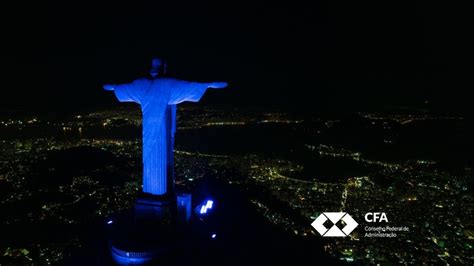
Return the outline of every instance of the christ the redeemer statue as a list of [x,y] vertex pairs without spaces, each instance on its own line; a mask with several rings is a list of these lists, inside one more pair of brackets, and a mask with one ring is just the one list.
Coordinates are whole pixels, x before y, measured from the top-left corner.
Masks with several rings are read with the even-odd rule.
[[157,77],[164,65],[161,59],[154,59],[152,62],[151,78],[146,78],[138,79],[128,84],[104,85],[104,90],[114,91],[117,98],[120,102],[134,102],[140,104],[143,117],[143,192],[155,195],[163,195],[172,192],[173,182],[173,153],[174,135],[176,128],[176,105],[186,101],[193,102],[198,102],[201,98],[208,88],[218,89],[227,87],[227,83],[223,82],[202,83],[185,81],[171,78]]

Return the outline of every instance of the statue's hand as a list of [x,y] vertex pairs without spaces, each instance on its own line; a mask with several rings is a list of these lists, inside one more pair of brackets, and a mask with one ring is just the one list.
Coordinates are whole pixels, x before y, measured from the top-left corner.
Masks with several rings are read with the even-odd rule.
[[219,89],[224,88],[228,86],[227,82],[211,82],[213,83],[209,83],[208,87],[211,88],[215,89]]
[[114,86],[113,85],[109,85],[107,84],[103,86],[104,90],[111,91],[115,90],[114,89]]

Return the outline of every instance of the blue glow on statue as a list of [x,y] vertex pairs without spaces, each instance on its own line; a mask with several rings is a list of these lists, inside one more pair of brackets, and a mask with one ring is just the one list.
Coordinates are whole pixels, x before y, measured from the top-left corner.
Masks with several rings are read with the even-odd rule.
[[153,78],[141,78],[127,84],[104,85],[104,89],[110,91],[114,91],[117,98],[120,102],[134,102],[140,104],[143,118],[143,192],[155,195],[163,195],[172,190],[173,184],[173,156],[174,136],[176,129],[176,105],[186,101],[193,102],[198,102],[204,94],[208,88],[218,89],[227,87],[227,82],[218,82],[206,83],[192,82],[171,78],[157,77],[166,71],[166,66],[161,59],[153,59],[150,74]]

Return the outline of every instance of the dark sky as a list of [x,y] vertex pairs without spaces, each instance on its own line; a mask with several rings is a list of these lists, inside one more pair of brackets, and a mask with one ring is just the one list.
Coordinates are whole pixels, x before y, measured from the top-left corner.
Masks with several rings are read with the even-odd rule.
[[17,108],[73,110],[95,107],[105,107],[117,104],[114,97],[101,89],[101,84],[128,81],[147,74],[151,57],[158,56],[166,58],[172,75],[183,79],[203,81],[225,80],[231,84],[228,91],[212,92],[205,97],[204,102],[238,106],[252,105],[273,106],[305,110],[328,109],[379,109],[388,106],[424,106],[448,109],[465,109],[473,106],[469,91],[473,88],[473,31],[472,16],[467,8],[446,2],[442,3],[411,1],[404,3],[381,1],[368,3],[364,1],[304,1],[309,4],[260,4],[230,4],[226,0],[217,4],[204,1],[193,1],[194,3],[163,4],[158,1],[134,1],[101,3],[88,4],[43,5],[41,12],[30,6],[26,11],[19,7],[22,18],[15,17],[6,22],[11,47],[4,51],[7,82],[2,88],[1,109]]

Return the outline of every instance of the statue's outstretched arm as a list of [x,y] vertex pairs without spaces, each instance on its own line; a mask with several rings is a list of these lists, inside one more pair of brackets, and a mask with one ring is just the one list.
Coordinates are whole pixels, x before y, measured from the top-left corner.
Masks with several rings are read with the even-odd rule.
[[141,82],[141,80],[137,80],[130,83],[116,84],[107,84],[103,85],[104,90],[111,91],[115,91],[118,89],[128,89],[126,90],[132,89],[136,89],[136,87],[140,87],[140,85],[143,86]]
[[114,89],[114,85],[108,84],[104,85],[103,86],[104,90],[111,91],[115,90]]
[[143,93],[144,89],[149,87],[149,84],[146,82],[141,80],[137,80],[131,83],[119,84],[109,84],[103,85],[104,90],[113,91],[115,95],[120,102],[133,102],[140,103]]
[[204,94],[208,88],[219,89],[223,88],[227,86],[227,82],[212,82],[208,83],[194,82],[179,80],[171,80],[175,83],[171,84],[173,88],[169,100],[169,104],[178,104],[185,101],[194,102],[198,102]]
[[224,88],[228,86],[228,83],[226,82],[210,82],[212,83],[208,83],[208,88],[219,89],[220,89]]

